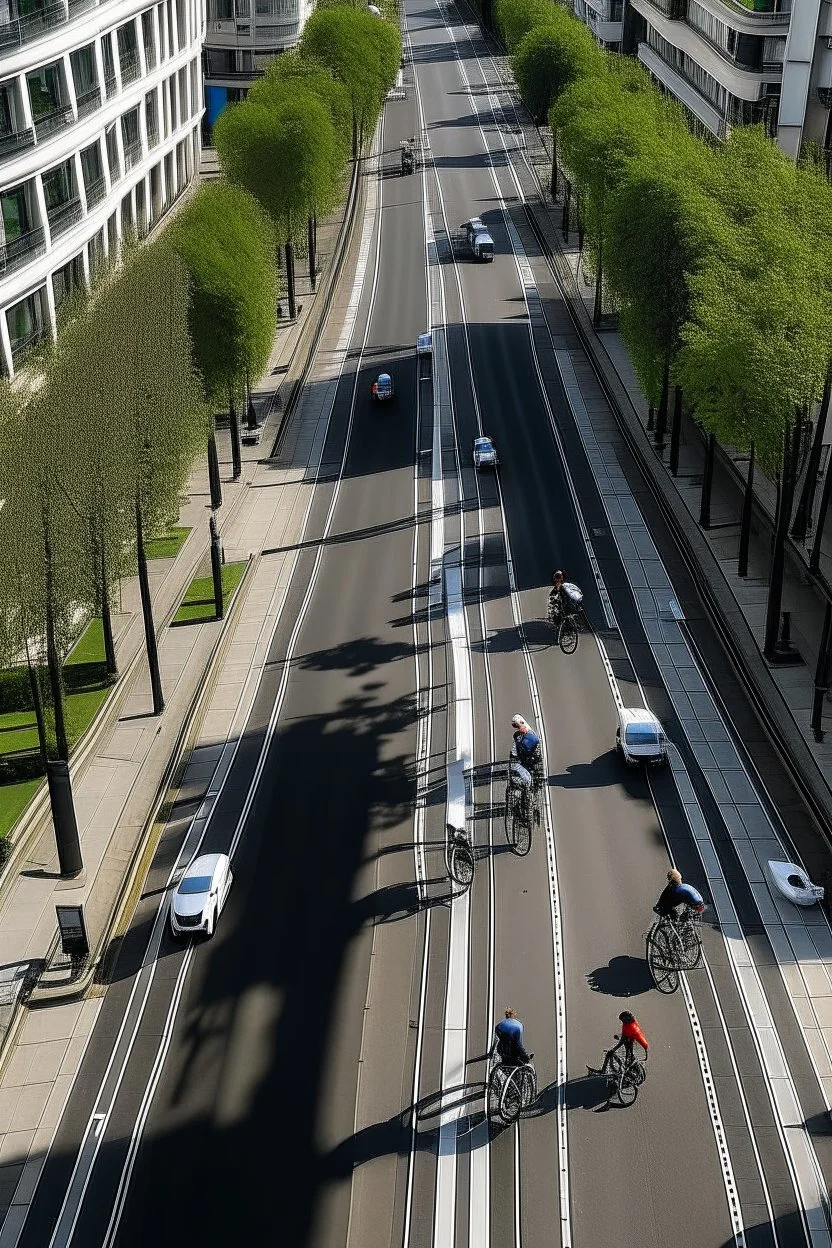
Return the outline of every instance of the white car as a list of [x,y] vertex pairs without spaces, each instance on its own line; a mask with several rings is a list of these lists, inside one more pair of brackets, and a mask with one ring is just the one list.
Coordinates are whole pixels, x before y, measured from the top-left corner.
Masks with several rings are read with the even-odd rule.
[[256,446],[260,444],[263,430],[261,425],[255,423],[250,425],[244,424],[241,431],[241,440],[243,445],[251,445]]
[[474,439],[473,448],[473,460],[475,468],[479,470],[485,467],[497,468],[499,462],[496,450],[491,439],[485,436]]
[[621,708],[617,711],[619,723],[616,735],[616,749],[629,767],[636,767],[641,764],[664,765],[667,761],[667,739],[661,724],[657,717],[650,711],[644,708]]
[[430,356],[432,353],[432,335],[429,331],[418,335],[417,341],[417,356]]
[[223,908],[233,881],[229,857],[223,853],[211,853],[195,858],[186,869],[172,897],[170,907],[170,925],[174,935],[204,934],[207,938],[213,935],[218,917]]

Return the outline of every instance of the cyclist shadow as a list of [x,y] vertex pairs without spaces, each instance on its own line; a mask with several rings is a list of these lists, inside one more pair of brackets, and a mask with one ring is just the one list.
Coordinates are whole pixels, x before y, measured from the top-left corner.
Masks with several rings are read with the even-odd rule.
[[646,959],[625,955],[621,955],[611,959],[608,964],[587,973],[587,982],[592,991],[624,998],[643,994],[652,990],[654,985]]
[[605,1079],[600,1076],[588,1074],[577,1079],[567,1081],[566,1089],[566,1110],[582,1109],[597,1113],[626,1108],[614,1100],[610,1099]]
[[[416,1107],[417,1133],[421,1136],[427,1132],[432,1135],[438,1132],[438,1125],[432,1125],[433,1121],[448,1111],[470,1108],[456,1119],[456,1132],[459,1151],[471,1150],[483,1142],[471,1134],[488,1120],[485,1108],[484,1088],[482,1080],[470,1083],[466,1082],[446,1089],[441,1089],[422,1098]],[[479,1108],[473,1108],[477,1101],[481,1103]]]

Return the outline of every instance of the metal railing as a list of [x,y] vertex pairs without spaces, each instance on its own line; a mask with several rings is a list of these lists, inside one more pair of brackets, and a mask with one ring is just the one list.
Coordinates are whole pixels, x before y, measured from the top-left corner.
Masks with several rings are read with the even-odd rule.
[[148,44],[146,43],[144,46],[145,59],[148,72],[156,67],[156,56],[155,49],[152,43]]
[[50,231],[53,238],[67,231],[82,218],[83,213],[82,204],[79,198],[74,198],[52,209],[47,211]]
[[102,201],[106,195],[106,183],[105,178],[101,176],[90,183],[85,189],[86,198],[88,211]]
[[205,79],[217,79],[239,81],[251,81],[265,75],[265,69],[235,70],[221,70],[205,67],[203,71]]
[[758,8],[747,5],[740,0],[719,0],[729,10],[750,19],[761,26],[788,25],[791,13],[791,4],[789,0],[777,7],[777,0],[757,0],[763,7]]
[[143,153],[141,139],[125,145],[124,150],[125,168],[129,170],[141,161]]
[[22,131],[0,135],[0,161],[7,159],[18,152],[34,145],[35,139],[35,132],[33,127]]
[[12,341],[11,346],[11,351],[13,363],[16,369],[27,354],[41,343],[46,336],[47,331],[45,326],[41,326],[35,330],[32,334],[25,338]]
[[21,46],[37,39],[68,20],[68,11],[63,3],[51,5],[8,23],[0,24],[0,49]]
[[76,100],[77,110],[79,118],[87,115],[97,110],[101,104],[101,91],[100,87],[96,85],[77,95]]
[[116,75],[114,73],[110,75],[105,75],[105,91],[108,98],[110,98],[117,93],[118,87],[118,83]]
[[42,227],[22,234],[13,239],[6,241],[0,248],[0,272],[8,271],[22,266],[35,256],[43,254],[46,248],[45,239],[45,233]]
[[138,55],[126,57],[120,62],[122,84],[134,81],[139,78],[141,71],[140,61]]
[[64,105],[34,118],[35,130],[39,140],[74,123],[75,119],[71,106]]
[[148,126],[147,130],[148,144],[149,148],[154,148],[159,144],[160,136],[158,125],[153,126]]

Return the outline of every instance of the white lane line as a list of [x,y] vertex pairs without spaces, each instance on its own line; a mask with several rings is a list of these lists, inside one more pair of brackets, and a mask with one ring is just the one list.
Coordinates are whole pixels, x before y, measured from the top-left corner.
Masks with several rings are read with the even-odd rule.
[[[370,318],[369,313],[361,353],[356,365],[350,414],[339,476],[333,494],[309,587],[291,638],[279,691],[263,743],[255,773],[228,852],[232,856],[237,848],[268,754],[288,680],[291,653],[311,598],[311,593],[323,556],[325,540],[331,526],[335,505],[343,477],[353,424],[356,394],[361,363],[366,346]],[[105,1131],[100,1131],[93,1155],[89,1156],[82,1145],[49,1248],[67,1248],[71,1241]],[[147,986],[115,1087],[105,1112],[108,1121],[124,1076],[150,993],[160,944],[166,921],[165,903],[161,902],[143,967],[153,960]],[[366,273],[371,239],[375,221],[376,180],[370,180],[368,188],[368,208],[364,223],[357,270],[350,307],[352,314],[349,322],[354,326]],[[120,1177],[117,1199],[119,1220],[122,1211],[138,1148],[132,1149],[133,1138],[139,1139],[136,1123],[131,1141],[131,1152]],[[217,803],[215,798],[204,821],[196,847],[190,848],[187,860],[183,849],[167,883],[169,887],[181,862],[190,860],[203,840]],[[138,976],[102,1084],[103,1088],[115,1059],[120,1038],[127,1022],[131,1003],[139,982]],[[380,235],[380,227],[376,241],[375,265],[370,310],[374,302],[378,278]],[[348,341],[342,352],[339,373],[343,371],[347,356]],[[149,1101],[146,1090],[139,1113]],[[339,350],[346,335],[346,323],[339,342]],[[198,827],[199,813],[191,828]],[[113,1234],[119,1229],[117,1220],[113,1226]],[[328,430],[332,407],[326,424]],[[189,847],[190,831],[185,843]],[[83,1167],[79,1168],[83,1156]]]

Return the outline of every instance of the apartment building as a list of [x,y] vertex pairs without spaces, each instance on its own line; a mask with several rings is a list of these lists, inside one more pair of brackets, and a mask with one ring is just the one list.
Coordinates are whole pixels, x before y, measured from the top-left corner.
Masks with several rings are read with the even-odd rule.
[[0,373],[11,376],[34,344],[56,331],[56,315],[70,292],[117,252],[125,236],[145,237],[164,216],[198,170],[203,102],[200,55],[204,33],[202,0],[166,0],[148,5],[147,0],[0,0]]
[[734,125],[762,122],[788,155],[797,157],[803,140],[812,140],[828,151],[832,145],[829,110],[832,105],[832,5],[826,0],[625,0],[619,30],[612,24],[617,0],[574,0],[575,10],[605,46],[636,55],[660,86],[681,101],[697,124],[717,137],[724,137]]
[[314,6],[314,0],[207,0],[207,18],[203,65],[206,98],[205,137],[209,138],[210,128],[227,103],[242,100],[252,81],[263,73],[268,63],[275,55],[298,44],[306,20]]

